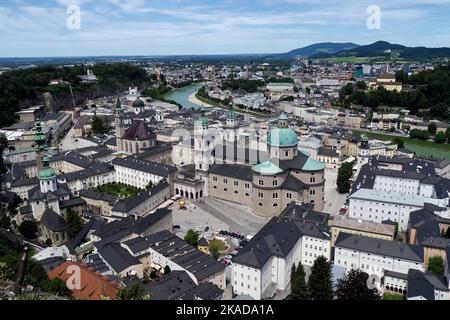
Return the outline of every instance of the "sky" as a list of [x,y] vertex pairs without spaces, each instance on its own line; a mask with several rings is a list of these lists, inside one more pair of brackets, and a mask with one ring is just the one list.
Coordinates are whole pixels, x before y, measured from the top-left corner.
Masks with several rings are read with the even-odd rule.
[[[319,42],[352,42],[363,45],[382,40],[410,46],[450,47],[450,0],[259,0],[42,0],[0,0],[0,57],[135,55],[155,56],[159,55],[224,54],[279,53]],[[367,11],[369,6],[377,6],[380,10],[380,28],[368,28],[367,22],[373,13]]]

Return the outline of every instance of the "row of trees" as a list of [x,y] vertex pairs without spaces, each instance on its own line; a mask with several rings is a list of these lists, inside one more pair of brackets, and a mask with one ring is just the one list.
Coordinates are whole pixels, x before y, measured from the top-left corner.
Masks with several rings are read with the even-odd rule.
[[320,256],[315,261],[311,269],[311,274],[307,283],[305,279],[305,272],[301,263],[296,267],[294,263],[291,272],[291,294],[286,298],[289,300],[331,300],[335,297],[339,300],[379,300],[381,297],[379,291],[375,288],[371,288],[368,284],[369,275],[361,270],[352,269],[342,278],[337,281],[335,292],[333,293],[331,265],[324,256]]
[[353,167],[351,163],[346,162],[342,164],[338,170],[337,180],[336,180],[338,192],[342,194],[350,192],[351,184],[350,180],[353,174]]

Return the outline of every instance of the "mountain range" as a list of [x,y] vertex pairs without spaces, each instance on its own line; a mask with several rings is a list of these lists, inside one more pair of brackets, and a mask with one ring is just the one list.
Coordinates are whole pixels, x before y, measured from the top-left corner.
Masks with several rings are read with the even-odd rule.
[[379,41],[366,45],[359,45],[352,43],[319,43],[300,48],[278,55],[278,57],[292,58],[301,56],[311,58],[322,58],[345,57],[388,57],[395,53],[399,58],[415,60],[450,57],[450,48],[446,48],[408,47],[403,45],[390,43],[386,41]]

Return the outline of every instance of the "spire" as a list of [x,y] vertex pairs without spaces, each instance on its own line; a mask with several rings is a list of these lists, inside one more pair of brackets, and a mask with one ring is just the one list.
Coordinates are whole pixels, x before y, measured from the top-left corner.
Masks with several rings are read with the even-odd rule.
[[118,94],[116,104],[116,111],[123,110],[122,107],[120,100],[120,96]]

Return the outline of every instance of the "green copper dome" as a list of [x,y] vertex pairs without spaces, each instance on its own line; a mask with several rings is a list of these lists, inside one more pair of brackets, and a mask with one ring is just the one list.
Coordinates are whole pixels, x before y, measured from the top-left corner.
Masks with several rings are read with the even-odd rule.
[[266,162],[261,163],[253,166],[252,169],[253,171],[262,175],[275,175],[283,172],[283,170],[276,165],[270,161],[266,161]]
[[297,146],[298,142],[297,134],[296,133],[293,129],[289,128],[272,128],[269,132],[267,136],[267,144],[273,147],[282,147],[280,148],[289,147],[293,147]]
[[236,114],[234,110],[232,109],[230,109],[227,113],[227,118],[230,119],[234,119],[236,118]]
[[39,178],[42,179],[53,179],[56,175],[56,174],[53,168],[47,167],[48,168],[44,168],[39,171]]
[[203,117],[201,118],[195,122],[197,124],[202,126],[203,127],[208,127],[209,123],[208,119],[205,117]]
[[304,171],[321,171],[325,169],[325,164],[321,162],[308,157],[308,158],[304,165],[302,169]]
[[284,113],[281,113],[280,117],[279,115],[279,120],[288,120],[288,119],[287,115],[283,112]]

